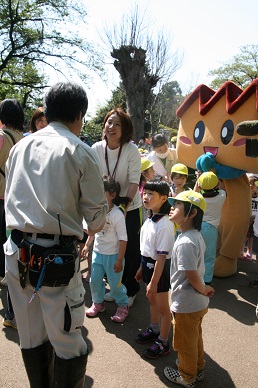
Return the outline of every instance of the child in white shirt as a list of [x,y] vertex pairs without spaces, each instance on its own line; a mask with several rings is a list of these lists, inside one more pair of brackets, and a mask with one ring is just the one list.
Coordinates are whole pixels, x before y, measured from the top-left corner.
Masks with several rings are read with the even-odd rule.
[[[111,319],[116,322],[123,322],[128,315],[128,299],[126,287],[121,283],[122,279],[124,264],[124,258],[127,242],[127,235],[124,215],[120,208],[114,205],[115,198],[118,197],[120,190],[120,184],[110,177],[104,178],[104,186],[107,198],[109,209],[104,228],[99,232],[95,234],[94,244],[92,258],[92,263],[90,285],[93,303],[91,307],[86,312],[86,316],[93,317],[99,313],[105,311],[104,297],[105,295],[105,286],[103,279],[105,273],[110,287],[110,291],[118,306],[116,313]],[[84,249],[87,252],[93,240],[93,236],[89,236]]]

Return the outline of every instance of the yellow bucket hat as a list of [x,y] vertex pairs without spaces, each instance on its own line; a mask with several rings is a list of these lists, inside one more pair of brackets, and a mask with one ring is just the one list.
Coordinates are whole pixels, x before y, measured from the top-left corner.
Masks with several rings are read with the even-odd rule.
[[211,190],[215,188],[218,185],[219,181],[218,177],[212,172],[210,171],[208,172],[204,172],[203,175],[202,173],[198,179],[198,183],[200,187],[204,190]]
[[146,170],[155,164],[153,163],[155,162],[152,162],[148,159],[144,157],[142,157],[141,160],[141,172],[145,171]]
[[171,206],[173,206],[175,201],[186,202],[188,202],[197,207],[199,207],[204,213],[206,210],[206,202],[203,196],[199,193],[192,190],[188,190],[178,194],[176,197],[168,197],[168,201]]
[[177,173],[183,175],[188,175],[188,170],[187,166],[183,165],[185,164],[178,163],[173,166],[172,165],[171,173]]

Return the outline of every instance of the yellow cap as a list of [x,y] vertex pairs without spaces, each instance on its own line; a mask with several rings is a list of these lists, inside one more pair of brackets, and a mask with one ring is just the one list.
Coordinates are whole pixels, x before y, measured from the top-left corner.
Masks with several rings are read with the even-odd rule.
[[176,197],[168,197],[168,201],[171,206],[173,206],[175,201],[189,202],[190,203],[195,206],[200,208],[204,213],[206,209],[206,202],[202,195],[199,193],[192,190],[188,190],[178,194]]
[[200,187],[204,190],[211,190],[215,188],[218,185],[219,181],[218,177],[212,172],[210,171],[208,172],[204,172],[203,175],[202,173],[198,179],[198,183]]
[[258,187],[258,180],[254,182],[256,187]]
[[172,165],[171,173],[177,173],[183,175],[188,175],[188,170],[187,166],[183,165],[185,164],[178,163],[173,166]]
[[141,160],[141,172],[145,171],[146,170],[155,164],[153,163],[155,162],[152,162],[148,159],[144,157],[142,157]]
[[177,136],[173,136],[171,139],[172,144],[173,143],[177,142]]

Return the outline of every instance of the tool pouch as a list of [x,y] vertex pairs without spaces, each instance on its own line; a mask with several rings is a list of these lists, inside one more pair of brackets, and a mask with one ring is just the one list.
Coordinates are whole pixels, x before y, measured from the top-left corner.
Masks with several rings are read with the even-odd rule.
[[42,247],[38,245],[33,244],[31,248],[29,267],[29,280],[32,286],[36,288],[44,263],[46,266],[44,276],[41,283],[41,286],[55,287],[64,286],[68,285],[75,272],[75,260],[78,255],[75,246],[71,249],[56,246],[49,248]]

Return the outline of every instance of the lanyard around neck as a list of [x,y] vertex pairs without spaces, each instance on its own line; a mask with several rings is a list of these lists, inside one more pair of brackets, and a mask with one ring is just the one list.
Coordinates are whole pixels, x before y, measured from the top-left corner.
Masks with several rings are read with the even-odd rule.
[[121,153],[122,149],[122,145],[120,145],[118,154],[117,159],[112,175],[110,174],[109,165],[107,150],[107,146],[108,146],[106,142],[105,151],[105,160],[108,173],[108,176],[110,176],[115,179],[116,173],[117,168]]

